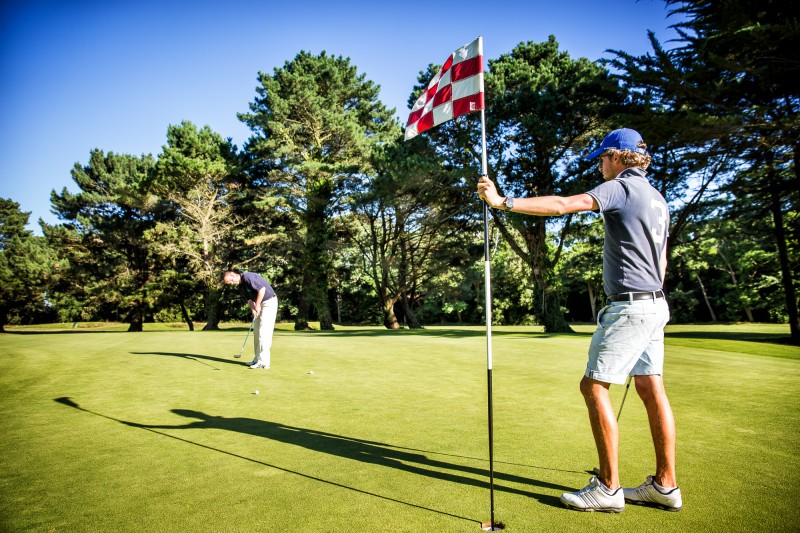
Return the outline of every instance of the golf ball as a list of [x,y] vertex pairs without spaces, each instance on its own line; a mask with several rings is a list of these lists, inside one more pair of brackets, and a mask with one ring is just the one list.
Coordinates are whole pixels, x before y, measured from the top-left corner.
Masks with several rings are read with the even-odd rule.
[[254,394],[258,395],[259,394],[259,390],[256,390],[255,389]]
[[312,370],[307,373],[309,374],[314,374],[313,370]]

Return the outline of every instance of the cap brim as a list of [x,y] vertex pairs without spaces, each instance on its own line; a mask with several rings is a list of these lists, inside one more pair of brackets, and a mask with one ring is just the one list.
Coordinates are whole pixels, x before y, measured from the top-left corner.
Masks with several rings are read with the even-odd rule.
[[585,158],[586,161],[591,160],[597,157],[607,150],[606,149],[602,147],[594,151],[587,156]]

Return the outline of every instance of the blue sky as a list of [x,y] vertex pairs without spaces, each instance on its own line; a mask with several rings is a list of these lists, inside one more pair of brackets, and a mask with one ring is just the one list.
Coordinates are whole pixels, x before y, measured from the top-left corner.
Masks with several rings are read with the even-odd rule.
[[166,141],[167,126],[188,120],[200,127],[206,125],[241,146],[251,133],[236,117],[254,98],[258,72],[271,73],[302,50],[348,57],[361,74],[381,86],[380,100],[405,122],[408,112],[407,100],[419,73],[430,63],[441,64],[453,50],[481,35],[487,61],[509,52],[522,41],[543,42],[552,34],[571,57],[608,58],[607,48],[643,55],[650,50],[646,31],[652,30],[662,42],[675,37],[662,0],[471,1],[449,2],[391,1],[287,2],[231,0],[182,2],[142,0],[4,0],[0,5],[0,196],[19,202],[23,211],[31,211],[29,228],[40,234],[37,221],[60,222],[50,211],[50,190],[78,191],[69,173],[75,163],[87,164],[90,150],[98,148],[107,152],[158,155]]

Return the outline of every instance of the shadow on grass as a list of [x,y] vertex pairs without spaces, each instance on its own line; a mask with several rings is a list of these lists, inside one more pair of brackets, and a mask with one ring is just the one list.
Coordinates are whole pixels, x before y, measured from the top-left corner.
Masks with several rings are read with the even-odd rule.
[[769,333],[753,331],[724,331],[720,330],[700,331],[681,331],[671,332],[667,330],[665,333],[665,338],[681,338],[707,340],[722,340],[741,341],[787,345],[792,345],[791,338],[789,335],[780,333]]
[[104,334],[127,333],[127,331],[113,330],[84,330],[60,329],[58,330],[24,330],[26,331],[13,330],[5,331],[4,334],[27,336],[32,335],[56,335],[71,334],[69,335],[78,334]]
[[[184,409],[172,409],[173,413],[195,420],[184,424],[173,425],[143,424],[122,420],[85,409],[67,397],[53,399],[58,403],[135,428],[141,429],[183,442],[222,453],[320,482],[416,508],[480,524],[481,520],[457,515],[385,496],[268,463],[185,439],[158,430],[207,429],[221,429],[269,439],[319,452],[358,461],[382,466],[446,481],[489,489],[489,473],[488,469],[432,459],[412,449],[392,446],[387,444],[249,418],[237,417],[231,418],[209,415],[199,411]],[[495,482],[499,480],[563,491],[572,490],[572,488],[510,474],[494,471],[495,490],[531,497],[545,504],[561,508],[561,503],[557,497],[500,485]],[[486,480],[469,477],[465,474],[482,477]]]
[[[396,338],[406,336],[414,336],[450,338],[486,337],[486,333],[481,324],[465,326],[456,325],[450,326],[431,325],[430,328],[392,330],[371,326],[344,326],[344,329],[298,331],[276,328],[275,335],[281,335],[349,336],[372,337],[387,337]],[[723,330],[724,324],[718,324],[713,329],[701,331],[670,331],[669,326],[665,334],[666,338],[680,338],[710,340],[725,340],[754,342],[783,345],[794,345],[789,335],[781,333],[771,333],[752,331]],[[577,336],[590,337],[593,331],[582,331],[567,333],[546,333],[542,331],[535,331],[492,329],[492,337],[554,338],[568,336]],[[122,330],[58,329],[56,330],[6,330],[6,334],[17,335],[101,334],[128,333]],[[237,333],[249,330],[249,324],[239,326],[227,326],[223,329],[210,331],[206,333]],[[145,334],[173,330],[156,330],[140,332]],[[576,325],[593,325],[580,323]]]
[[[378,337],[419,336],[455,338],[484,337],[486,334],[484,329],[462,329],[458,326],[451,329],[413,329],[391,330],[374,327],[348,327],[347,329],[329,330],[312,330],[298,331],[275,328],[275,335],[290,334],[324,336],[361,336]],[[27,336],[32,335],[99,334],[112,334],[131,333],[126,330],[84,330],[60,329],[58,330],[43,330],[5,331],[6,334]],[[533,338],[547,338],[568,335],[584,336],[588,334],[580,332],[554,334],[532,331],[503,331],[492,329],[492,336],[496,337],[509,336],[519,336]],[[244,332],[248,331],[249,326],[233,326],[201,333],[221,333]],[[150,331],[137,332],[143,334],[169,332],[173,330],[154,330]]]
[[[319,336],[351,336],[374,337],[387,337],[396,338],[406,336],[441,337],[450,338],[486,337],[485,329],[477,327],[470,329],[461,329],[461,327],[428,329],[409,329],[393,330],[370,327],[361,328],[350,327],[343,330],[313,330],[290,332],[291,333]],[[505,331],[492,329],[492,337],[512,336],[530,338],[549,338],[558,336],[587,335],[583,333],[564,333],[554,334],[537,331]]]
[[245,365],[246,359],[233,360],[198,354],[193,354],[174,352],[128,352],[134,355],[155,355],[181,358],[194,361],[217,370],[220,369],[203,361],[203,360],[221,363],[238,365],[239,366]]

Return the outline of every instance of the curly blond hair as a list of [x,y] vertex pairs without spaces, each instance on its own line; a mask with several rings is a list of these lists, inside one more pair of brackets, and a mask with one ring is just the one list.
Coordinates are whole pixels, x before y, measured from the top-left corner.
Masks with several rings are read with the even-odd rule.
[[[650,155],[646,153],[642,154],[629,150],[621,150],[613,148],[609,148],[603,155],[607,155],[614,156],[619,155],[621,163],[627,168],[637,167],[646,170],[649,166],[652,159]],[[638,148],[646,149],[647,145],[643,142],[638,142]]]

